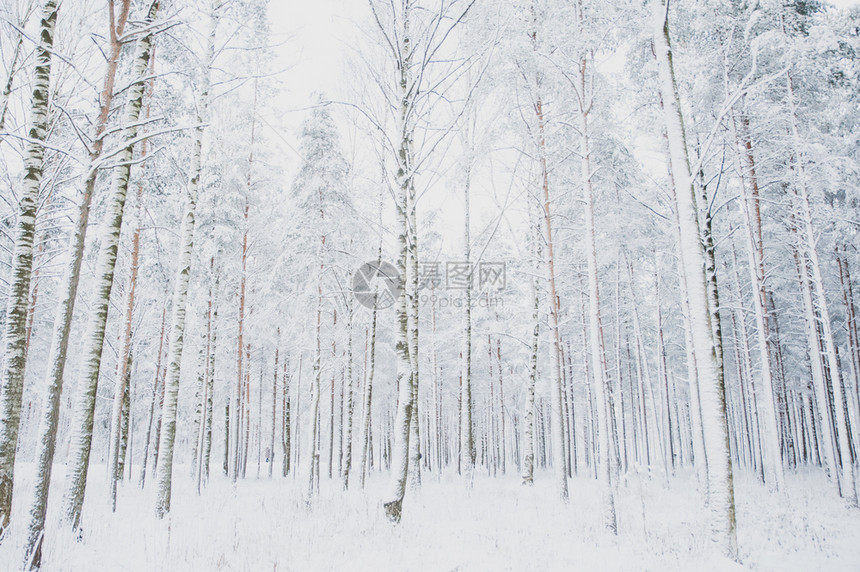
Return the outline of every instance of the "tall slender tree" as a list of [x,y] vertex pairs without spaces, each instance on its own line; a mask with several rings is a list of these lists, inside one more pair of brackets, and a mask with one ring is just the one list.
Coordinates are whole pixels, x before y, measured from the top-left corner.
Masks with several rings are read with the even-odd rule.
[[14,479],[14,469],[18,439],[23,386],[26,363],[26,326],[33,257],[33,249],[39,193],[44,171],[45,144],[48,137],[50,84],[53,48],[58,11],[58,1],[48,0],[43,5],[36,53],[28,135],[24,158],[24,175],[19,196],[11,274],[11,280],[5,319],[3,365],[0,374],[0,539],[10,522]]

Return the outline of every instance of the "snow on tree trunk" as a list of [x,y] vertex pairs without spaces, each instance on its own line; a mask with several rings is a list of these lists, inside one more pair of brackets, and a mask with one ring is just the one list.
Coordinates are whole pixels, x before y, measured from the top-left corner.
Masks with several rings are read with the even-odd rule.
[[807,343],[808,347],[813,390],[818,407],[818,414],[814,420],[823,434],[822,445],[819,450],[819,455],[822,459],[822,463],[826,468],[830,478],[841,495],[841,485],[842,475],[837,466],[838,458],[834,447],[837,442],[835,429],[827,407],[828,399],[828,394],[824,378],[824,373],[819,350],[820,345],[816,324],[815,308],[809,281],[808,266],[805,259],[795,251],[795,257],[801,288],[806,326]]
[[[124,208],[130,175],[130,162],[133,157],[133,146],[128,144],[118,156],[120,165],[114,168],[104,221],[102,227],[102,238],[96,266],[96,283],[93,289],[96,294],[84,340],[82,371],[79,375],[73,427],[73,433],[64,496],[64,513],[69,525],[76,529],[80,526],[80,517],[84,499],[89,460],[91,450],[96,397],[105,331]],[[128,90],[128,98],[123,116],[123,125],[128,127],[123,134],[124,141],[129,144],[137,135],[137,125],[144,98],[145,83],[151,52],[153,34],[151,30],[138,40],[132,65],[131,77],[135,80]],[[145,20],[148,25],[154,21],[160,2],[156,0],[148,8]]]
[[[24,34],[19,34],[18,38],[15,44],[11,61],[9,65],[8,72],[4,87],[0,93],[0,131],[3,131],[5,127],[5,122],[7,115],[9,98],[13,87],[15,75],[19,68],[17,67],[19,58],[21,54],[24,38]],[[19,22],[19,27],[23,29],[27,22]]]
[[[374,294],[374,304],[372,312],[369,355],[370,364],[364,388],[362,400],[363,408],[363,412],[360,441],[361,441],[361,458],[359,466],[360,476],[360,486],[364,489],[366,476],[368,469],[368,463],[370,428],[372,416],[372,392],[375,370],[375,356],[378,312],[376,304],[378,294]],[[377,261],[377,268],[381,263],[382,248],[380,242],[379,254]]]
[[[763,422],[766,445],[763,452],[763,461],[766,483],[777,491],[785,490],[784,474],[779,439],[772,373],[772,368],[766,320],[765,291],[759,271],[763,264],[751,214],[750,202],[756,198],[747,196],[745,178],[741,176],[741,209],[744,221],[750,281],[752,285],[761,381],[760,394],[761,414],[758,419]],[[739,139],[734,124],[734,118],[731,119],[736,140]],[[736,161],[740,163],[738,153],[735,153]],[[743,173],[741,165],[737,164],[738,170]]]
[[707,287],[705,251],[699,224],[695,193],[688,159],[680,101],[674,75],[668,21],[668,7],[665,0],[653,0],[654,26],[653,35],[673,179],[680,237],[679,252],[686,278],[693,351],[695,357],[702,412],[702,423],[708,467],[708,502],[711,515],[711,537],[730,558],[737,558],[737,545],[732,464],[730,455],[726,414],[725,389],[722,384],[711,325],[712,316]]
[[[529,363],[529,375],[526,387],[525,407],[523,417],[523,457],[522,476],[523,484],[532,485],[534,480],[535,452],[535,388],[537,381],[540,322],[539,316],[540,300],[538,293],[536,281],[537,271],[531,280],[531,296],[533,301],[532,316],[532,336]],[[538,259],[541,255],[539,248],[539,241],[535,240],[535,255]]]
[[557,495],[564,501],[568,500],[567,470],[565,457],[564,420],[562,401],[561,356],[562,350],[559,325],[559,301],[556,280],[555,266],[548,164],[545,134],[545,122],[542,99],[538,96],[535,107],[538,124],[538,148],[543,196],[544,235],[547,251],[546,269],[549,286],[550,318],[550,326],[553,338],[552,357],[552,378],[550,392],[552,414],[551,419],[553,466],[556,476]]
[[214,409],[214,385],[217,345],[218,292],[220,275],[216,273],[214,286],[210,294],[211,316],[209,320],[209,328],[207,390],[207,399],[205,405],[206,422],[204,428],[203,448],[200,475],[204,484],[208,483],[209,476],[212,442],[212,433]]
[[162,313],[162,317],[156,367],[156,371],[153,382],[146,434],[144,441],[144,446],[140,474],[138,482],[139,488],[143,489],[145,485],[146,471],[152,433],[153,422],[156,412],[159,382],[161,375],[163,348],[165,335],[166,319],[166,306]]
[[[854,464],[852,456],[848,422],[844,400],[845,395],[840,370],[840,365],[832,330],[830,313],[817,248],[810,201],[806,168],[797,121],[797,112],[791,75],[786,73],[787,93],[791,119],[791,127],[794,149],[794,164],[797,180],[797,185],[801,223],[806,255],[811,271],[811,281],[820,316],[820,323],[826,358],[831,380],[836,432],[841,468],[841,494],[851,506],[858,506],[858,497],[856,489]],[[818,404],[823,407],[827,402]]]
[[[589,290],[589,347],[593,368],[598,424],[598,447],[600,455],[600,463],[599,472],[603,497],[604,524],[613,534],[617,534],[617,526],[614,494],[612,489],[613,463],[610,448],[610,420],[608,419],[611,409],[608,404],[609,384],[606,377],[605,348],[600,312],[597,255],[595,233],[594,202],[589,135],[588,115],[592,102],[581,99],[579,116],[580,132],[580,145],[585,225],[585,243]],[[588,60],[584,59],[580,63],[580,98],[586,97],[587,69]],[[551,239],[547,245],[552,248]]]
[[[128,390],[126,386],[129,370],[135,297],[139,264],[141,221],[143,190],[143,182],[139,180],[136,193],[137,207],[133,227],[133,239],[131,269],[126,309],[125,326],[119,360],[119,365],[111,418],[111,429],[109,449],[109,465],[110,495],[112,511],[116,512],[116,502],[117,480],[122,477],[122,472],[118,470],[120,464],[119,455],[120,433],[119,429],[121,424],[125,422],[122,415],[123,397]],[[147,141],[142,141],[140,159],[146,157]],[[148,120],[150,113],[150,109],[148,105],[145,116]],[[147,95],[151,97],[151,91]]]
[[187,296],[191,267],[195,221],[195,214],[200,174],[200,159],[202,144],[202,127],[198,127],[195,136],[195,147],[192,158],[191,167],[192,178],[188,185],[185,210],[180,233],[181,249],[179,255],[172,299],[173,304],[165,383],[165,393],[156,477],[157,481],[157,498],[155,511],[157,518],[162,518],[170,508],[173,461],[180,368],[184,341]]
[[413,53],[410,23],[415,8],[411,0],[404,0],[402,5],[400,37],[396,50],[398,70],[398,93],[400,104],[397,123],[398,141],[396,182],[398,190],[396,209],[398,218],[400,251],[397,268],[405,291],[397,302],[396,319],[397,326],[396,359],[396,379],[398,391],[397,409],[393,430],[394,443],[391,458],[392,467],[390,489],[383,506],[386,516],[397,523],[400,519],[409,465],[410,439],[414,397],[413,386],[417,381],[414,377],[413,355],[417,355],[417,349],[410,348],[411,337],[410,322],[413,296],[417,296],[417,292],[411,292],[413,286],[411,257],[414,253],[415,230],[412,226],[411,210],[414,206],[414,180],[413,147],[414,119],[410,119],[416,88],[412,75],[412,59]]
[[[471,286],[464,291],[465,299],[463,306],[463,328],[461,354],[461,374],[460,397],[461,408],[460,423],[460,467],[461,473],[466,475],[471,483],[476,456],[474,440],[472,387],[472,349]],[[471,269],[470,200],[471,166],[467,165],[464,181],[464,217],[463,262],[467,267]]]
[[352,298],[348,298],[347,302],[347,323],[348,333],[347,364],[346,413],[345,448],[342,474],[344,491],[349,488],[349,481],[352,464],[353,417],[354,405],[353,354],[353,302]]
[[218,23],[217,3],[213,2],[210,14],[210,25],[205,56],[203,61],[198,108],[198,124],[194,130],[194,143],[189,170],[190,179],[187,185],[186,203],[180,230],[180,249],[172,299],[172,313],[165,384],[165,395],[157,474],[157,494],[155,512],[157,518],[162,518],[170,510],[177,407],[179,388],[179,381],[185,331],[186,306],[193,252],[196,207],[202,173],[202,151],[205,126],[209,119],[208,115],[211,74],[215,51],[215,39]]
[[29,140],[24,150],[24,176],[18,198],[18,208],[4,328],[4,343],[3,368],[0,374],[0,538],[9,525],[13,493],[14,469],[19,429],[24,376],[26,361],[26,325],[33,257],[33,247],[38,201],[44,163],[44,143],[48,136],[51,61],[58,8],[56,0],[47,0],[43,5],[36,56],[30,114]]
[[273,475],[275,445],[277,430],[277,411],[278,391],[279,363],[280,330],[278,327],[276,338],[276,346],[274,362],[274,370],[272,392],[272,422],[271,435],[268,458],[268,477],[271,479]]
[[315,349],[313,369],[313,378],[311,384],[310,422],[311,429],[309,439],[307,473],[307,484],[305,502],[307,506],[311,503],[316,489],[319,453],[318,445],[321,387],[321,330],[322,308],[322,277],[325,267],[323,261],[323,249],[325,241],[324,235],[321,239],[322,243],[318,251],[318,259],[321,260],[317,282],[316,332],[315,339]]
[[281,441],[282,451],[282,476],[286,477],[290,471],[291,459],[291,386],[291,375],[289,370],[290,366],[289,353],[284,361],[283,368],[282,403]]

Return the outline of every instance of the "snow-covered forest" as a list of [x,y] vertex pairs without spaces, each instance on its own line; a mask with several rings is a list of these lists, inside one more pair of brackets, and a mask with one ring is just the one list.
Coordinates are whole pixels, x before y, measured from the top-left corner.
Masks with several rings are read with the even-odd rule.
[[860,5],[850,0],[324,0],[0,0],[0,570],[788,570],[858,570],[860,556]]

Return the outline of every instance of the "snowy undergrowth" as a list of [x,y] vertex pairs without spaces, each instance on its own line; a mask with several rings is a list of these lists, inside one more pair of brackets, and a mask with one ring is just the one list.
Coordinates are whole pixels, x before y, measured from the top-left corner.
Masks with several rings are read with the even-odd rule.
[[[110,513],[104,467],[93,467],[85,508],[83,541],[79,542],[58,528],[56,514],[49,512],[45,571],[182,570],[302,571],[311,570],[436,570],[440,571],[505,570],[852,570],[860,569],[860,512],[846,509],[818,472],[789,475],[787,496],[771,495],[753,479],[740,475],[736,487],[742,567],[723,558],[707,539],[707,519],[690,474],[673,478],[668,489],[657,479],[629,478],[618,492],[619,537],[611,537],[602,527],[599,486],[584,476],[571,480],[569,505],[557,504],[550,474],[540,474],[533,488],[522,487],[515,476],[493,479],[478,475],[471,490],[456,475],[425,475],[421,490],[408,492],[401,524],[393,525],[384,518],[380,501],[388,481],[379,474],[368,480],[368,490],[341,491],[339,482],[323,480],[321,493],[308,510],[302,501],[300,483],[292,479],[249,479],[234,485],[218,475],[199,498],[187,478],[177,479],[171,515],[161,522],[154,517],[154,494],[127,483],[120,489],[117,514]],[[16,530],[0,548],[2,570],[18,570],[12,548],[17,535]],[[62,484],[62,470],[56,471],[54,484]],[[31,467],[24,466],[19,474],[30,478]],[[179,466],[177,475],[187,475],[187,467]]]

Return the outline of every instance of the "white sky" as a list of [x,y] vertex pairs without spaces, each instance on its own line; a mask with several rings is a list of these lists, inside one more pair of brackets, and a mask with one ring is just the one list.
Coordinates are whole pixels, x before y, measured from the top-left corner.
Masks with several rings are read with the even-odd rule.
[[281,80],[284,88],[279,97],[278,106],[283,115],[277,118],[283,124],[297,128],[304,116],[301,110],[312,103],[312,94],[321,91],[334,98],[340,90],[344,65],[344,56],[348,51],[343,39],[354,35],[355,23],[363,20],[368,13],[367,4],[361,0],[316,0],[308,1],[273,0],[269,7],[272,41],[278,43],[279,69],[287,69]]
[[[330,97],[337,97],[341,91],[346,74],[344,56],[349,53],[348,39],[354,35],[356,23],[366,21],[369,11],[366,0],[272,0],[269,7],[271,30],[274,42],[282,43],[277,49],[280,59],[279,68],[290,68],[282,77],[283,87],[278,103],[279,116],[272,123],[288,132],[282,134],[293,142],[295,133],[305,113],[298,111],[312,103],[312,93],[322,91]],[[829,0],[834,6],[845,7],[860,4],[860,0]]]

